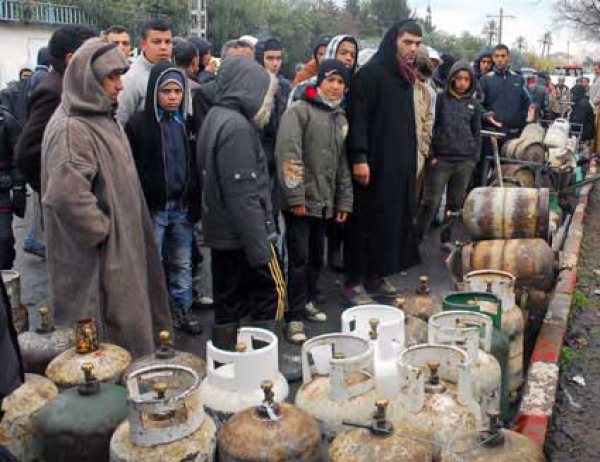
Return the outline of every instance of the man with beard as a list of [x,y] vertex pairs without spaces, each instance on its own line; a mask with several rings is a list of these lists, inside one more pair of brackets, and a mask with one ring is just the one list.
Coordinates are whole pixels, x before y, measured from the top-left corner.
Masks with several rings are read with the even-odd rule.
[[344,260],[347,277],[343,302],[349,305],[372,303],[372,297],[394,297],[399,293],[385,277],[405,270],[419,263],[420,259],[413,223],[417,208],[416,197],[417,141],[415,114],[414,86],[418,77],[413,65],[422,39],[422,29],[415,21],[407,20],[392,25],[386,34],[376,54],[359,72],[354,84],[350,101],[350,126],[348,153],[355,183],[355,197],[354,214],[350,216],[347,229]]

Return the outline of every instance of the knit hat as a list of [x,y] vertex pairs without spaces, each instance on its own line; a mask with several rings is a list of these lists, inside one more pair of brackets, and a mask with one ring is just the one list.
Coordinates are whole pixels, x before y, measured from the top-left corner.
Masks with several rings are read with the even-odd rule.
[[323,81],[327,78],[333,75],[337,75],[341,76],[344,81],[345,85],[348,86],[350,81],[350,72],[348,68],[341,62],[337,60],[333,59],[326,59],[321,63],[317,79],[316,85],[320,86]]
[[97,50],[91,57],[91,65],[94,76],[99,83],[106,77],[117,71],[125,72],[129,67],[126,59],[122,53],[114,43],[108,43]]
[[255,46],[255,57],[258,62],[261,66],[264,66],[264,56],[265,52],[270,51],[281,51],[283,48],[281,42],[276,38],[271,37],[258,41]]
[[184,87],[183,75],[179,70],[175,69],[171,69],[162,74],[158,81],[157,88],[160,88],[164,86],[169,83],[175,83],[183,89]]

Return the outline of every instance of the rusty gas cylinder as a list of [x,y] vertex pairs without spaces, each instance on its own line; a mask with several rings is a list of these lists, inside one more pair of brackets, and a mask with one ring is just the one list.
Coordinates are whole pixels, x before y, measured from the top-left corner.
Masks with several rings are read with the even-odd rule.
[[548,239],[550,222],[550,197],[548,189],[524,188],[512,188],[478,187],[471,191],[465,201],[463,208],[463,224],[474,240],[497,239],[534,238]]
[[[473,399],[470,369],[466,353],[457,347],[442,345],[422,345],[407,349],[402,353],[399,364],[403,385],[397,399],[392,402],[390,418],[400,434],[426,439],[440,445],[444,445],[456,438],[459,434],[476,429],[481,423],[480,405]],[[440,378],[442,376],[449,376],[453,373],[457,375],[457,383],[453,384]]]
[[[398,461],[429,462],[433,460],[434,449],[431,444],[407,438],[396,433],[394,426],[387,418],[386,413],[388,400],[378,400],[375,405],[376,409],[373,416],[373,420],[369,426],[359,425],[354,429],[343,432],[336,437],[329,449],[329,455],[332,462],[394,462]],[[348,426],[353,423],[347,422]]]
[[554,252],[543,239],[510,239],[508,240],[493,240],[476,242],[465,245],[453,252],[448,261],[449,266],[453,275],[458,281],[462,281],[463,277],[471,271],[480,270],[498,270],[512,273],[516,278],[517,287],[527,287],[545,291],[552,289],[555,283],[557,264]]
[[306,341],[302,347],[302,359],[303,383],[296,395],[294,404],[316,418],[326,439],[331,440],[345,428],[342,422],[349,421],[367,424],[370,420],[372,412],[372,404],[377,396],[376,387],[373,370],[373,345],[368,341],[350,334],[325,334]]
[[315,419],[307,413],[294,406],[287,403],[276,403],[274,399],[273,382],[266,381],[261,384],[265,399],[262,404],[239,412],[226,422],[220,433],[218,441],[219,455],[219,462],[312,462],[319,459],[321,450],[321,435],[319,427]]
[[212,462],[215,456],[217,437],[217,429],[211,418],[204,413],[199,391],[200,381],[198,374],[187,366],[163,364],[143,367],[131,373],[127,379],[129,418],[118,427],[112,437],[110,445],[110,462],[181,462],[185,461]]
[[33,417],[36,412],[58,395],[58,389],[51,381],[41,376],[33,374],[25,374],[25,383],[2,401],[2,409],[5,413],[4,417],[0,424],[0,445],[5,446],[20,462],[31,462],[39,460],[39,453],[34,438],[35,433]]
[[21,333],[27,331],[29,324],[29,318],[26,306],[22,303],[21,294],[21,277],[20,273],[14,270],[0,270],[3,282],[10,300],[13,324],[17,333]]
[[418,284],[414,289],[407,291],[403,297],[398,297],[404,299],[404,310],[405,314],[419,318],[426,322],[432,314],[441,311],[441,298],[432,294],[431,293],[428,276],[420,276]]
[[90,317],[77,322],[75,333],[75,347],[62,353],[51,361],[46,370],[46,375],[62,390],[73,387],[85,382],[85,378],[81,368],[84,363],[91,363],[97,380],[104,383],[118,383],[124,371],[131,364],[131,355],[124,349],[116,345],[99,342],[95,320]]
[[81,462],[107,462],[109,458],[109,449],[111,437],[118,425],[127,418],[127,392],[123,387],[111,384],[100,384],[94,376],[92,363],[86,363],[81,367],[85,377],[85,382],[62,393],[34,415],[34,420],[36,431],[36,439],[40,449],[41,459],[45,462],[59,462],[70,460]]
[[25,371],[42,375],[44,374],[47,366],[57,356],[75,345],[75,334],[73,329],[68,327],[56,327],[47,307],[43,307],[39,309],[39,326],[34,330],[21,333],[18,338],[22,358]]
[[500,412],[490,412],[489,417],[490,424],[489,429],[479,432],[463,434],[449,444],[442,454],[441,462],[462,462],[467,460],[471,462],[545,462],[546,460],[542,447],[530,438],[515,432],[501,428],[499,420]]
[[[533,188],[535,187],[535,173],[529,166],[521,164],[502,164],[501,167],[503,178],[504,186],[512,187]],[[496,181],[492,186],[499,186]]]
[[427,343],[428,333],[428,323],[422,319],[415,316],[409,315],[405,312],[406,308],[407,300],[405,297],[397,297],[394,301],[394,306],[398,309],[405,313],[405,347],[415,346],[420,344]]
[[177,350],[174,347],[171,335],[168,331],[161,331],[158,336],[158,347],[154,353],[140,358],[134,361],[126,370],[123,375],[122,382],[124,385],[129,374],[137,369],[151,365],[170,364],[178,364],[190,367],[197,372],[202,381],[206,375],[206,363],[200,358],[194,354]]

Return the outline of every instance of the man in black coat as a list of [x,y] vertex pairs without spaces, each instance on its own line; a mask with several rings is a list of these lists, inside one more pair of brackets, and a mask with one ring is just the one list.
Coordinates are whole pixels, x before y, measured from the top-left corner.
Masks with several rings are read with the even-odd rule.
[[413,223],[417,208],[416,195],[417,143],[415,121],[414,85],[416,81],[415,58],[422,39],[421,27],[414,21],[408,20],[391,25],[376,54],[359,72],[353,87],[349,112],[350,128],[348,144],[348,154],[355,182],[355,200],[354,211],[348,223],[344,258],[348,277],[344,293],[344,302],[350,305],[370,303],[373,297],[395,297],[398,292],[385,277],[405,270],[421,262]]

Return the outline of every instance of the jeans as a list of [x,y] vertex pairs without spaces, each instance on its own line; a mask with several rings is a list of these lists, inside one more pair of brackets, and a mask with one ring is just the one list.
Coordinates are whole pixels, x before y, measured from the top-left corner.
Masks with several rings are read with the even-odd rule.
[[[446,161],[442,159],[438,159],[434,165],[428,163],[423,197],[417,221],[417,232],[421,238],[427,233],[440,204],[444,190],[447,185],[446,200],[446,210],[454,212],[458,211],[463,205],[467,188],[471,179],[475,165],[475,160],[469,160],[454,162]],[[451,242],[450,227],[442,233],[442,242]]]
[[153,211],[152,216],[157,244],[163,260],[164,269],[167,280],[171,309],[175,314],[186,313],[190,309],[193,300],[192,281],[192,265],[191,260],[193,240],[193,226],[187,222],[188,210],[178,202],[168,202],[163,210]]
[[8,270],[12,269],[15,257],[16,256],[14,247],[15,241],[13,233],[12,223],[13,217],[12,212],[0,212],[0,269],[4,270]]
[[326,224],[326,220],[310,217],[298,217],[290,213],[284,213],[286,228],[286,239],[288,254],[287,274],[288,278],[288,295],[289,309],[286,313],[286,321],[297,321],[303,319],[304,308],[309,301],[314,301],[316,297],[317,283],[323,263],[324,237]]

